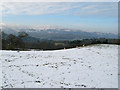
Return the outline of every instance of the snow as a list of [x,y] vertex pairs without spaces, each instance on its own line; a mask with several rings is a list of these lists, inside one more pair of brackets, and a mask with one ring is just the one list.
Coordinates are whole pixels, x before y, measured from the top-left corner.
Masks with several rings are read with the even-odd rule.
[[[2,62],[0,57],[0,90],[1,90],[2,84]],[[0,52],[0,56],[1,58],[1,54]]]
[[5,88],[118,88],[118,45],[108,45],[101,44],[103,45],[93,45],[84,47],[69,49],[64,50],[44,51],[19,51],[21,52],[13,51],[9,51],[3,50],[5,51],[0,51],[2,54],[2,82],[2,87]]

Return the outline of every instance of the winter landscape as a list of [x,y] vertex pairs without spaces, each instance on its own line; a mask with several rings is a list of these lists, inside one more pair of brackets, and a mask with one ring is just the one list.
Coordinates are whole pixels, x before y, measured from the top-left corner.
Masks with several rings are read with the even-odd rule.
[[2,50],[0,50],[0,80],[1,88],[118,88],[118,71],[118,46],[120,45],[120,41],[118,33],[118,3],[116,2],[82,2],[36,2],[38,3],[32,2],[6,2],[1,5],[2,9],[1,8],[2,14],[2,18],[0,18],[0,27],[2,31],[0,34],[0,39],[2,39]]
[[19,51],[21,52],[13,51],[9,51],[3,50],[5,51],[0,51],[1,54],[2,52],[2,75],[3,77],[2,82],[3,88],[109,88],[117,88],[118,86],[118,45],[114,45],[104,44],[101,45],[97,44],[99,45],[94,45],[83,47],[64,50],[46,51]]

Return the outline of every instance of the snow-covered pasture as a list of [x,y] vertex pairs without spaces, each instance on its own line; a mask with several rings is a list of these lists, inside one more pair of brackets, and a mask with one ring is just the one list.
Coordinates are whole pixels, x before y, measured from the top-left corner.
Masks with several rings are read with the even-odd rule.
[[5,88],[117,88],[118,86],[118,45],[106,45],[102,44],[104,45],[93,45],[84,47],[69,49],[64,50],[46,51],[19,51],[21,52],[13,51],[0,51],[2,55],[2,87]]

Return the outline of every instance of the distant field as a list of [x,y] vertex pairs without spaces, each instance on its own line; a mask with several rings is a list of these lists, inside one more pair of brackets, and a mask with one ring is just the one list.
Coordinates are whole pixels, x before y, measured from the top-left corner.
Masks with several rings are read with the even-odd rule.
[[[1,54],[2,52],[2,77],[3,75],[2,84],[3,88],[62,88],[60,87],[69,88],[117,88],[118,86],[118,45],[113,45],[105,44],[107,45],[101,44],[103,45],[92,45],[84,47],[69,49],[64,50],[44,51],[19,51],[21,52],[13,51],[5,51],[7,50],[0,51]],[[57,45],[61,44],[62,43],[57,43]]]

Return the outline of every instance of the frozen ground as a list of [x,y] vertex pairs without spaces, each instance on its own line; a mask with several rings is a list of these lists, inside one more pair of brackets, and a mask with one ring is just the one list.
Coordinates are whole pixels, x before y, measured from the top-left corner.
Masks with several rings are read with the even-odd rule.
[[118,86],[118,46],[116,45],[93,45],[91,46],[83,47],[65,50],[47,51],[19,51],[21,52],[13,51],[0,51],[1,52],[2,52],[2,80],[2,84],[4,88],[64,88],[71,88],[69,87],[76,88],[117,88]]

